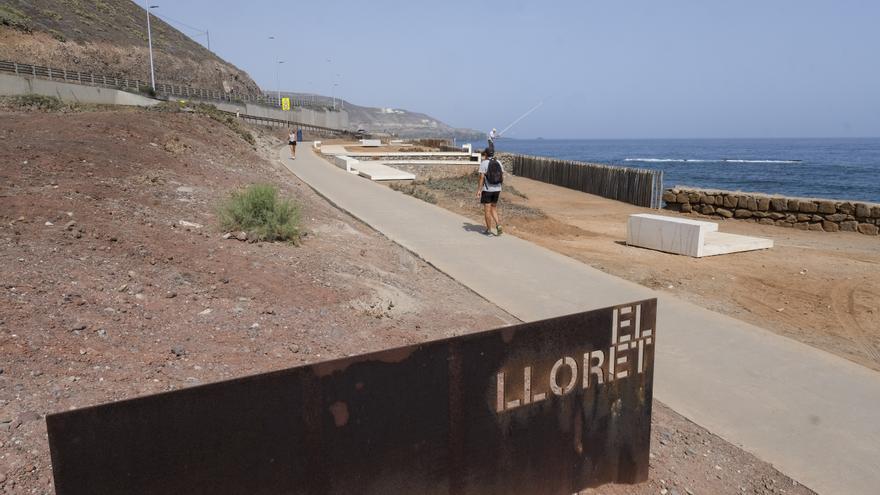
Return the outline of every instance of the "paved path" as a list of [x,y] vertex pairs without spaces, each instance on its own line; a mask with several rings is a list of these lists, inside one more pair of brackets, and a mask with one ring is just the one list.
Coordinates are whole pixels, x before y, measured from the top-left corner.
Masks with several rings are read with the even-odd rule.
[[[345,172],[316,156],[309,147],[303,145],[296,161],[288,160],[286,147],[278,154],[289,169],[327,199],[413,252],[472,290],[524,321],[529,321],[654,297],[659,299],[655,378],[655,397],[696,423],[751,452],[821,494],[880,494],[880,374],[803,344],[607,274],[579,262],[509,235],[488,238],[468,219]],[[485,254],[491,247],[494,259],[489,263]]]

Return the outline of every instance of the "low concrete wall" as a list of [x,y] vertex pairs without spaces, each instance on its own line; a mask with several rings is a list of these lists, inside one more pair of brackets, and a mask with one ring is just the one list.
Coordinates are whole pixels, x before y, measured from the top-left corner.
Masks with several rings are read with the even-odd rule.
[[296,108],[289,111],[285,111],[260,105],[219,102],[211,100],[196,100],[211,104],[224,111],[235,112],[254,116],[299,122],[303,124],[335,129],[348,129],[348,113],[344,111],[319,111],[311,109]]
[[803,230],[834,232],[841,231],[859,232],[868,235],[877,235],[880,230],[880,204],[873,203],[775,196],[729,191],[678,187],[664,191],[665,209],[687,213],[694,213],[721,218],[731,218]]
[[76,103],[116,105],[125,105],[147,107],[160,103],[160,101],[136,94],[114,89],[89,86],[10,75],[0,74],[0,95],[14,96],[34,94],[58,98],[65,102]]
[[414,174],[418,180],[425,180],[431,178],[440,178],[457,177],[465,175],[474,174],[478,169],[479,164],[475,162],[468,162],[462,161],[461,164],[420,164],[416,162],[404,162],[400,163],[394,162],[385,162],[385,164],[399,170]]

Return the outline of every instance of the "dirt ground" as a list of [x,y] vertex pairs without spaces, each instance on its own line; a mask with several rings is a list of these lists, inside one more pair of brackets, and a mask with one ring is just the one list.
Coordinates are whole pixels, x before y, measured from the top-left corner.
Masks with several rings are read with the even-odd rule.
[[[39,113],[0,110],[0,421],[0,494],[53,493],[44,417],[49,413],[516,323],[515,319],[357,221],[334,208],[273,161],[285,130],[257,131],[257,149],[223,125],[200,115],[139,110]],[[767,465],[655,402],[651,481],[635,486],[610,486],[586,493],[644,494],[665,493],[811,493]],[[299,245],[226,241],[217,226],[216,207],[234,189],[256,182],[271,182],[300,204],[304,235]]]
[[[675,216],[683,214],[646,209],[508,174],[499,209],[507,232],[569,256],[609,273],[658,290],[669,292],[706,308],[723,313],[838,355],[880,372],[880,237],[851,233],[830,233],[801,231],[737,220],[722,221],[720,229],[726,232],[774,239],[774,249],[698,259],[625,246],[627,215],[647,212]],[[482,223],[482,210],[473,195],[477,183],[466,186],[437,187],[429,182],[424,183],[436,197],[438,204]],[[684,215],[696,219],[702,215]]]

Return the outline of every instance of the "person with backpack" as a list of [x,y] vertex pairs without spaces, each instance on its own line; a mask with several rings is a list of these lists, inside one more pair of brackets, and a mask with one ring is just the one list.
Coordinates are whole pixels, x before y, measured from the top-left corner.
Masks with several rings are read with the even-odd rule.
[[488,150],[484,150],[481,154],[482,159],[479,169],[479,180],[478,189],[476,194],[484,208],[484,214],[486,226],[485,235],[493,235],[492,223],[495,224],[494,235],[500,236],[503,232],[497,210],[497,204],[502,187],[504,171],[503,166],[500,161],[493,156],[489,155]]

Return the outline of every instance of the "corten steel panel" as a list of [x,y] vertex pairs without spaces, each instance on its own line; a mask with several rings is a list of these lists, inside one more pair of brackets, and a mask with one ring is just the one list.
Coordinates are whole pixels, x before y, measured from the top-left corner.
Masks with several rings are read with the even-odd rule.
[[59,495],[91,494],[475,494],[566,495],[608,482],[635,483],[648,478],[656,299],[254,376],[52,415],[47,420],[56,489]]

